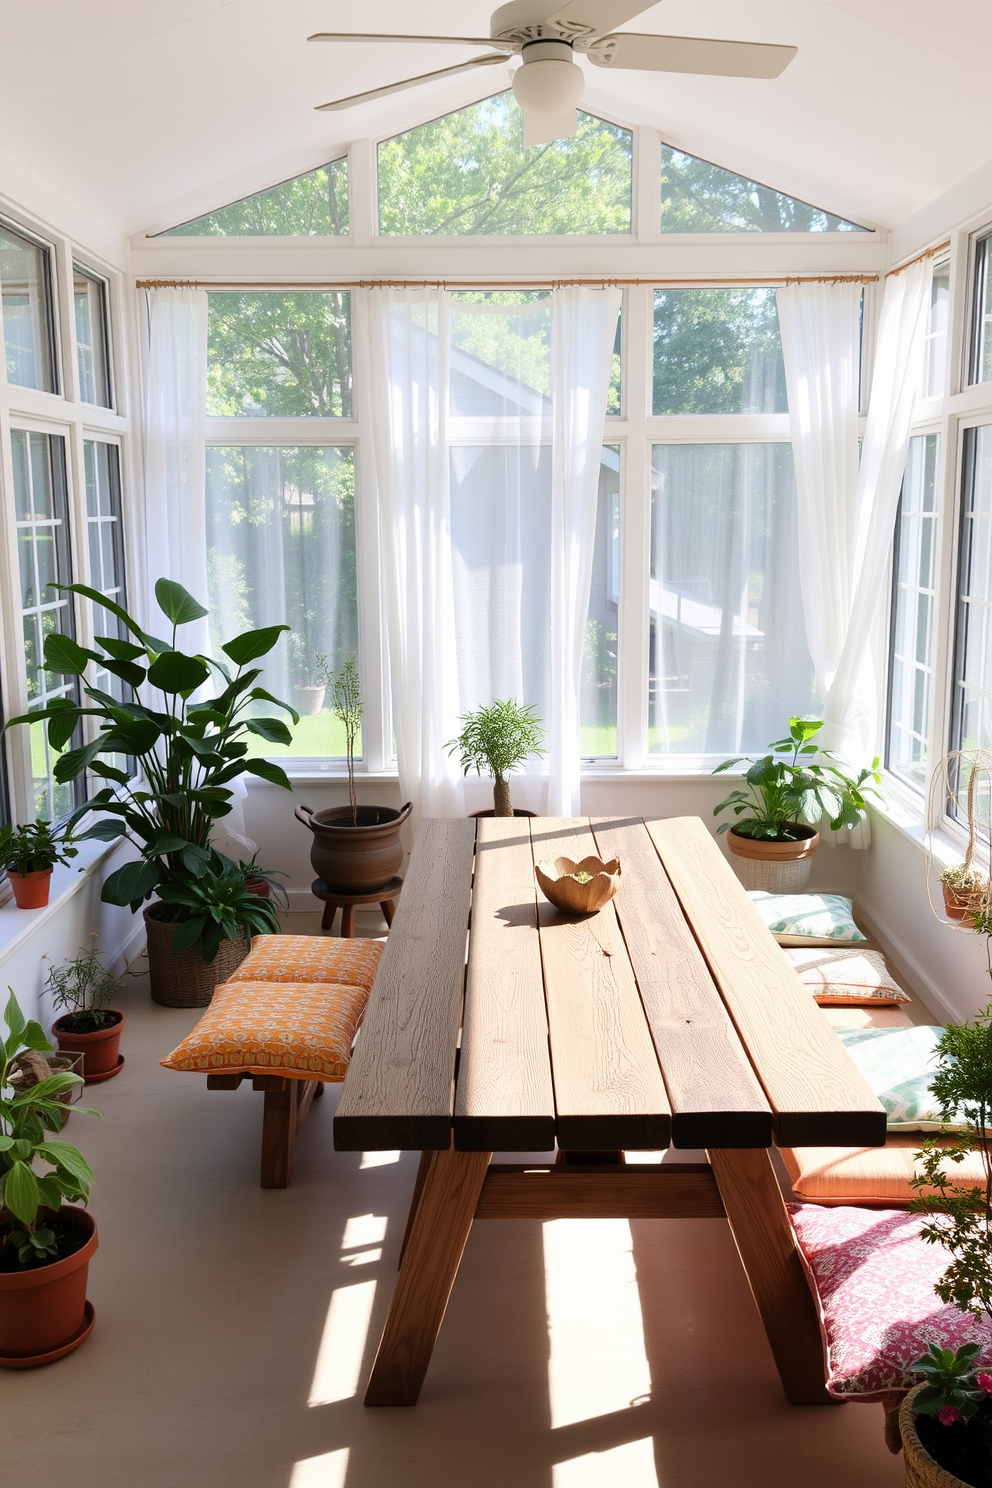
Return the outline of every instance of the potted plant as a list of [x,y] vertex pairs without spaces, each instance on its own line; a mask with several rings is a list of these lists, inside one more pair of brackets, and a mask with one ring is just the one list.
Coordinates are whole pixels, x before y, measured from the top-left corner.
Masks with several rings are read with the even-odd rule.
[[0,825],[0,868],[6,871],[17,907],[24,909],[44,908],[49,902],[50,882],[55,863],[66,863],[77,854],[77,849],[70,845],[68,829],[53,831],[48,820],[40,820],[20,826]]
[[110,973],[102,963],[94,934],[92,947],[87,951],[81,948],[76,956],[62,966],[50,968],[47,983],[55,1008],[64,1010],[51,1026],[60,1050],[82,1056],[82,1074],[86,1084],[101,1083],[119,1074],[125,1060],[118,1050],[125,1018],[123,1014],[108,1007],[111,997],[121,988],[122,982]]
[[65,1111],[58,1098],[81,1082],[78,1076],[60,1072],[29,1086],[12,1079],[17,1061],[26,1051],[48,1052],[51,1048],[38,1023],[26,1021],[11,990],[5,1013],[7,1036],[0,1046],[0,1366],[27,1367],[57,1359],[80,1345],[92,1330],[93,1310],[86,1301],[87,1265],[97,1246],[96,1225],[86,1210],[62,1203],[65,1199],[86,1202],[94,1175],[74,1145],[47,1139],[46,1132],[58,1131]]
[[300,714],[312,716],[319,714],[323,708],[327,684],[319,676],[321,657],[319,653],[311,657],[303,634],[293,631],[288,638],[287,643],[291,664],[293,701]]
[[239,861],[239,865],[247,890],[263,898],[277,897],[284,909],[288,909],[288,894],[283,884],[279,883],[277,879],[289,877],[284,871],[264,868],[257,864],[257,851],[249,861]]
[[[934,834],[942,823],[945,811],[959,818],[963,783],[967,780],[965,795],[968,837],[963,862],[945,867],[938,875],[947,918],[963,929],[975,928],[975,918],[992,910],[992,849],[990,815],[992,811],[992,755],[983,750],[951,751],[938,764],[931,779],[926,837],[927,883],[933,862],[932,846]],[[979,868],[976,859],[980,841],[985,843],[983,864]]]
[[907,1488],[986,1488],[992,1473],[992,1374],[975,1362],[982,1349],[979,1343],[966,1344],[954,1351],[931,1343],[927,1354],[911,1367],[924,1376],[924,1382],[907,1395],[900,1406],[899,1425],[905,1457]]
[[[113,636],[96,636],[97,650],[85,648],[56,631],[45,636],[45,669],[62,675],[82,677],[92,663],[124,682],[124,702],[90,685],[83,686],[84,702],[60,696],[36,711],[13,720],[5,727],[47,721],[49,745],[57,756],[53,772],[58,783],[70,781],[87,772],[108,783],[75,812],[69,824],[92,811],[100,818],[76,840],[127,838],[138,849],[138,857],[106,877],[101,894],[103,901],[135,910],[179,876],[185,882],[211,872],[211,835],[215,822],[231,812],[231,781],[246,772],[291,791],[285,771],[270,759],[248,757],[248,735],[281,745],[293,742],[289,727],[281,718],[256,715],[261,704],[275,705],[298,723],[298,713],[257,684],[262,670],[250,664],[269,653],[288,626],[276,625],[243,633],[221,647],[222,660],[177,650],[178,628],[209,613],[177,582],[160,578],[154,587],[158,606],[172,627],[169,640],[147,634],[127,611],[99,592],[82,585],[58,586],[87,598],[113,616]],[[95,720],[96,736],[78,748],[65,749],[82,718]],[[169,964],[153,968],[159,988],[169,979]],[[212,677],[216,688],[214,697],[195,699]],[[149,963],[163,952],[158,938],[149,947]],[[131,756],[137,770],[121,769],[120,756]]]
[[271,899],[258,895],[247,885],[243,869],[223,855],[213,850],[206,870],[198,874],[181,871],[160,887],[160,900],[144,911],[148,936],[151,999],[168,1006],[207,1006],[216,986],[229,978],[246,954],[253,934],[279,932],[278,913]]
[[946,868],[939,875],[945,910],[949,919],[959,922],[968,922],[973,928],[975,916],[990,906],[990,882],[986,875],[966,861]]
[[[747,756],[728,759],[715,768],[714,775],[746,763],[745,788],[736,789],[714,808],[714,816],[730,808],[738,820],[720,824],[718,835],[728,833],[728,847],[737,860],[736,869],[745,887],[779,892],[801,890],[810,875],[812,855],[820,840],[814,823],[826,814],[833,830],[857,825],[866,810],[866,794],[876,794],[881,777],[878,757],[855,776],[831,751],[821,750],[813,741],[823,725],[821,718],[791,717],[788,736],[768,746],[771,752],[758,758]],[[825,763],[814,763],[814,755]]]
[[508,775],[524,763],[528,757],[545,755],[542,727],[533,707],[507,698],[465,714],[461,719],[463,727],[457,737],[446,745],[449,752],[458,751],[464,776],[473,769],[481,775],[483,769],[492,776],[494,808],[475,815],[514,816],[534,816],[532,812],[512,808]]
[[328,888],[350,896],[368,895],[373,898],[395,878],[404,860],[400,829],[413,808],[409,802],[399,810],[382,806],[360,806],[357,801],[354,770],[355,751],[363,713],[359,670],[354,660],[349,658],[336,674],[330,671],[324,654],[317,654],[331,692],[333,712],[344,726],[350,805],[315,812],[306,805],[297,806],[295,816],[312,831],[311,862],[317,876]]

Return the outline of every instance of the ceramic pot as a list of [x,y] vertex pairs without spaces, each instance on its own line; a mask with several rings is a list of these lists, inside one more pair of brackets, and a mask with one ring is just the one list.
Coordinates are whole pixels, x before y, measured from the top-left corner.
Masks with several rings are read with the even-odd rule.
[[23,909],[37,909],[47,906],[49,902],[50,886],[53,868],[35,870],[23,875],[10,868],[6,871],[17,907]]
[[734,858],[734,871],[746,889],[761,890],[773,893],[798,893],[805,887],[811,871],[813,854],[819,844],[819,834],[811,827],[798,825],[795,829],[801,834],[800,839],[792,842],[777,842],[738,836],[733,827],[726,835],[727,845]]
[[86,1210],[75,1206],[62,1206],[58,1217],[69,1222],[87,1238],[85,1244],[72,1255],[44,1266],[16,1272],[0,1272],[0,1364],[10,1367],[25,1367],[49,1361],[47,1356],[68,1352],[83,1342],[89,1331],[85,1329],[88,1264],[98,1245],[95,1221]]
[[85,1082],[90,1083],[100,1078],[110,1078],[119,1073],[121,1066],[119,1056],[120,1039],[125,1019],[121,1013],[108,1009],[115,1021],[110,1025],[87,1032],[73,1032],[63,1027],[71,1015],[63,1015],[53,1024],[52,1031],[57,1040],[60,1051],[82,1054],[82,1074]]
[[267,880],[256,878],[245,878],[244,885],[246,890],[258,897],[266,899],[270,897],[270,885]]
[[964,1481],[941,1467],[923,1446],[917,1433],[912,1405],[915,1395],[924,1387],[921,1383],[904,1398],[899,1409],[899,1427],[903,1445],[906,1488],[971,1488]]
[[347,894],[372,893],[384,887],[397,876],[405,858],[399,830],[412,812],[412,803],[408,803],[400,810],[377,806],[359,806],[358,825],[354,825],[350,805],[316,812],[304,805],[296,807],[295,815],[313,834],[310,856],[314,871],[327,888]]
[[[535,874],[542,891],[552,904],[568,914],[587,914],[596,912],[614,897],[620,885],[620,863],[616,858],[607,862],[591,855],[578,862],[562,856],[551,862],[543,862],[535,865]],[[578,882],[574,876],[577,872],[591,875],[586,882]]]
[[320,713],[325,699],[326,684],[314,684],[294,683],[292,687],[293,705],[301,715],[314,716]]
[[237,941],[222,939],[216,956],[206,963],[195,946],[175,956],[171,945],[179,925],[156,918],[155,911],[160,907],[155,903],[144,910],[147,939],[151,999],[162,1005],[174,1007],[204,1007],[210,1004],[215,987],[228,979],[248,953],[250,940],[247,929],[243,926]]

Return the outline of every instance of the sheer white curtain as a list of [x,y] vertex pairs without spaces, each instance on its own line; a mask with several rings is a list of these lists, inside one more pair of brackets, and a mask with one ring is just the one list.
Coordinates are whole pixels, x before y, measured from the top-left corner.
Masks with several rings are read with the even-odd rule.
[[379,514],[379,535],[392,685],[393,718],[401,792],[419,815],[458,815],[464,812],[464,793],[458,765],[443,746],[458,732],[457,664],[452,580],[447,416],[450,300],[445,291],[372,289],[361,294],[362,329]]

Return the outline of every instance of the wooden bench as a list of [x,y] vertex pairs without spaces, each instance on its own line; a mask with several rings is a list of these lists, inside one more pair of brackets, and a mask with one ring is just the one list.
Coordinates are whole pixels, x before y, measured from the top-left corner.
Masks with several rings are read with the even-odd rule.
[[254,1090],[264,1092],[260,1174],[260,1187],[265,1188],[286,1188],[290,1180],[297,1137],[306,1119],[313,1100],[323,1095],[324,1082],[318,1080],[306,1081],[274,1075],[248,1075],[241,1073],[218,1073],[207,1076],[207,1090],[235,1090],[246,1079],[250,1079]]

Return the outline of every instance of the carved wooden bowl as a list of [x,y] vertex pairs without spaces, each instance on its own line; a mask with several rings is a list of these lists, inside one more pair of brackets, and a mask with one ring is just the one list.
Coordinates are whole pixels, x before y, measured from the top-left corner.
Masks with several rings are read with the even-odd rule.
[[[619,888],[620,864],[616,859],[605,862],[597,857],[589,856],[577,863],[566,857],[560,857],[552,861],[535,864],[535,872],[540,888],[549,901],[568,914],[586,914],[596,912],[614,897]],[[586,880],[580,882],[578,875]]]

